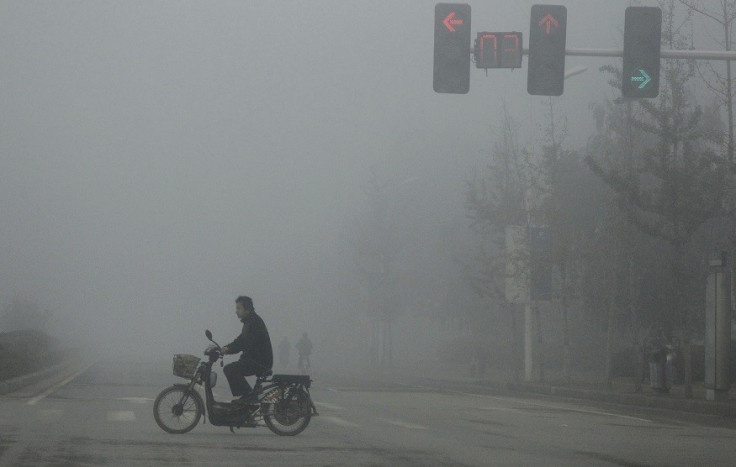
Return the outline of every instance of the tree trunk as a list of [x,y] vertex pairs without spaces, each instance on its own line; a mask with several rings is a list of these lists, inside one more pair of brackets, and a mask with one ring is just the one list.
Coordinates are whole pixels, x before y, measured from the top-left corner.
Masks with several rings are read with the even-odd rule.
[[379,362],[379,322],[374,319],[371,323],[371,331],[369,347],[369,353],[370,365],[377,366]]
[[571,367],[570,334],[569,317],[566,293],[563,288],[561,300],[563,323],[563,375],[565,383],[569,386],[571,383]]
[[513,382],[517,384],[521,381],[521,362],[523,362],[522,348],[519,332],[517,317],[517,307],[513,303],[507,304],[507,308],[510,312],[511,318],[512,346],[512,360],[511,365]]
[[633,348],[632,363],[634,370],[634,392],[638,393],[642,392],[642,386],[644,373],[645,353],[645,348],[642,338],[641,325],[635,300],[636,290],[636,283],[634,275],[634,259],[633,250],[629,249],[628,268],[628,284],[629,306],[629,315],[631,320]]
[[615,336],[615,329],[616,307],[612,296],[608,308],[608,316],[607,331],[606,344],[605,367],[605,382],[608,387],[612,387],[613,383],[613,347]]
[[676,254],[674,264],[674,270],[673,279],[675,287],[675,309],[677,313],[681,346],[683,351],[684,389],[684,398],[693,398],[692,375],[692,355],[689,334],[689,324],[690,320],[687,309],[685,305],[683,270],[681,258],[683,258],[682,249],[683,242],[675,243],[675,250]]
[[681,337],[683,357],[684,373],[684,397],[689,399],[693,397],[693,388],[692,384],[693,380],[692,375],[692,346],[688,334],[686,330],[682,330],[680,335]]
[[545,380],[545,370],[544,353],[542,350],[543,339],[542,332],[541,319],[541,315],[538,306],[535,305],[533,309],[534,309],[535,322],[536,322],[537,339],[536,354],[539,368],[539,381],[542,382]]
[[393,363],[392,342],[392,324],[390,319],[386,323],[386,334],[385,338],[386,342],[387,356],[386,356],[388,368],[392,368]]
[[646,359],[645,352],[645,347],[641,335],[641,329],[637,320],[633,323],[635,327],[634,332],[634,367],[635,371],[634,390],[635,392],[639,393],[643,391],[642,385],[644,377],[644,367]]

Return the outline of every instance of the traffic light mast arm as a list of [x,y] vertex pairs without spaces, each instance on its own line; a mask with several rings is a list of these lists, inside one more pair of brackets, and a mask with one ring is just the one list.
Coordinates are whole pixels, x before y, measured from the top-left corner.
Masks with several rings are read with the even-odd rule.
[[[685,59],[706,60],[736,60],[736,51],[711,51],[689,50],[661,50],[661,58]],[[585,56],[608,57],[623,57],[623,49],[566,49],[565,56]],[[524,49],[522,54],[528,55],[528,49]]]

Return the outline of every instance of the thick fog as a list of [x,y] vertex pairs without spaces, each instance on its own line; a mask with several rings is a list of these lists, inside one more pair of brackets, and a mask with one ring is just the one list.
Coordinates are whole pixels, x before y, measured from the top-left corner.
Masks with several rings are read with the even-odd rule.
[[[234,301],[238,295],[250,295],[269,328],[275,347],[284,335],[294,342],[306,330],[315,342],[315,359],[361,353],[365,346],[363,310],[350,307],[362,284],[351,273],[354,262],[350,239],[359,229],[372,177],[393,187],[391,203],[404,205],[413,217],[415,249],[437,259],[437,270],[417,271],[418,281],[448,273],[452,255],[466,240],[468,223],[463,210],[464,183],[484,166],[506,106],[522,128],[522,137],[534,143],[544,122],[547,99],[526,94],[526,70],[472,70],[469,95],[439,95],[432,91],[434,2],[405,0],[205,1],[0,1],[0,307],[16,296],[27,297],[51,311],[53,331],[108,352],[148,351],[163,355],[201,351],[206,327],[224,344],[239,332]],[[568,0],[568,48],[621,48],[625,1]],[[570,78],[558,103],[566,118],[569,144],[582,144],[591,130],[589,104],[612,91],[598,68],[614,59],[567,57],[567,68],[586,66],[587,72]],[[522,31],[527,46],[531,1],[485,0],[472,3],[472,31]],[[394,336],[397,353],[409,347],[404,342],[429,343],[439,332],[418,296]]]

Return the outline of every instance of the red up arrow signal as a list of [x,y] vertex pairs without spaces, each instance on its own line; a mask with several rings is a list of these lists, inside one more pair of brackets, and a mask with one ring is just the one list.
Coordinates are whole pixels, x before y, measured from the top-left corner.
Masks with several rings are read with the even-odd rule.
[[446,18],[442,21],[445,26],[449,32],[454,32],[456,31],[454,27],[454,26],[463,24],[463,20],[461,19],[452,19],[454,18],[456,13],[453,11],[448,14]]
[[552,26],[556,27],[559,25],[558,21],[549,13],[541,19],[538,24],[541,26],[544,25],[545,27],[545,32],[546,34],[550,34]]

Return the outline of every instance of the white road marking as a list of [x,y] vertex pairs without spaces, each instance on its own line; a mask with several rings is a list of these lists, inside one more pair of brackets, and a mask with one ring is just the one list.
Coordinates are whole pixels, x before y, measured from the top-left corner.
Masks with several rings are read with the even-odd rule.
[[587,410],[566,408],[562,408],[562,410],[566,410],[568,411],[586,414],[595,415],[600,415],[619,418],[644,422],[651,423],[652,420],[642,418],[611,413],[600,411]]
[[325,419],[340,426],[347,427],[359,427],[359,425],[353,423],[348,421],[341,418],[330,416],[321,416],[319,418],[321,419]]
[[490,411],[510,411],[517,410],[519,409],[515,409],[506,407],[481,407],[477,410]]
[[136,421],[135,413],[132,411],[111,411],[107,413],[107,421],[122,421],[126,422],[131,421]]
[[322,402],[315,402],[315,405],[326,409],[327,410],[334,410],[338,411],[345,410],[344,407],[328,403]]
[[356,386],[355,387],[351,386],[341,386],[337,387],[326,387],[320,388],[330,392],[360,392],[364,390],[363,388]]
[[118,400],[130,402],[138,404],[146,404],[149,402],[151,402],[155,400],[153,398],[139,397],[124,397],[116,399]]
[[419,430],[426,430],[427,428],[426,426],[410,423],[399,420],[383,419],[379,419],[392,425],[398,426],[403,428]]
[[[592,415],[599,415],[651,423],[652,420],[636,417],[601,411],[593,410],[580,409],[567,406],[563,406],[556,404],[551,404],[535,403],[524,400],[511,397],[484,396],[493,399],[507,401],[515,401],[513,402],[526,405],[553,409]],[[485,407],[480,410],[520,410],[516,408],[503,408]]]
[[65,379],[59,383],[53,386],[39,395],[31,399],[27,403],[27,405],[34,405],[51,394],[67,384],[80,375],[86,371],[96,362],[93,362],[85,366],[75,373]]

